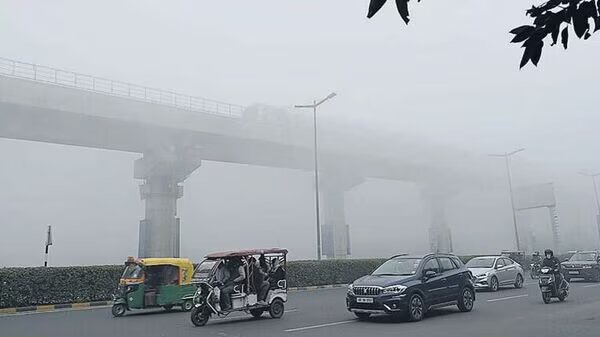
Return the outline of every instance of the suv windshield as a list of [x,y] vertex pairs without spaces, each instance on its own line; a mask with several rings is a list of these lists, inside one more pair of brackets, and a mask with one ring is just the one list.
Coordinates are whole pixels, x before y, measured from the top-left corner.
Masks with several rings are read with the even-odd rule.
[[593,252],[588,252],[590,253],[577,253],[571,257],[569,261],[596,261],[596,258],[597,254]]
[[136,264],[131,264],[126,267],[122,275],[122,278],[126,278],[130,279],[141,278],[142,267]]
[[492,268],[494,264],[495,258],[472,258],[466,265],[467,268]]
[[383,276],[387,275],[391,276],[408,275],[414,275],[422,259],[418,258],[396,258],[389,260],[384,263],[371,274],[377,276]]

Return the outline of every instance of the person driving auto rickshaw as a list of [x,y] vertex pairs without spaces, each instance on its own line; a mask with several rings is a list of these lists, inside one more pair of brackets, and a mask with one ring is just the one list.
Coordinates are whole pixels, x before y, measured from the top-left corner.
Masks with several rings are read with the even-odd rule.
[[[277,272],[278,279],[273,283],[269,282],[269,276],[261,268],[256,258],[262,256],[276,259],[278,269],[285,270],[287,250],[279,248],[270,248],[216,253],[207,255],[205,260],[196,268],[192,282],[198,286],[194,295],[184,298],[185,300],[192,299],[194,304],[191,314],[191,322],[197,326],[204,326],[212,315],[226,316],[235,311],[243,311],[258,318],[267,310],[272,318],[282,318],[284,311],[284,304],[287,300],[287,282],[285,278],[285,273]],[[233,292],[228,291],[232,285]]]
[[168,311],[177,305],[184,311],[192,310],[193,305],[192,301],[182,299],[195,293],[195,286],[191,283],[193,271],[193,264],[189,259],[181,258],[154,258],[136,259],[129,257],[125,264],[125,268],[120,280],[117,292],[114,296],[112,311],[113,316],[118,317],[122,316],[131,309],[139,309],[161,307]]

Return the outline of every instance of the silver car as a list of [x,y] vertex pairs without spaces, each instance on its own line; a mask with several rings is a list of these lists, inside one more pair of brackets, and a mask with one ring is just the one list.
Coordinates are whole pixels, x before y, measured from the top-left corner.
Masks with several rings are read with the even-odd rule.
[[501,256],[483,256],[471,259],[466,265],[473,275],[476,289],[488,289],[492,291],[497,291],[500,286],[513,286],[516,288],[522,288],[524,279],[524,273],[520,264],[507,257]]

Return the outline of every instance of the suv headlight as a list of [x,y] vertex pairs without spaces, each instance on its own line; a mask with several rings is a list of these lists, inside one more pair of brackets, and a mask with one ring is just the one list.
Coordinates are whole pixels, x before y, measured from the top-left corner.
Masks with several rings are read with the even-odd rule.
[[351,294],[353,294],[353,284],[349,284],[347,288],[347,292]]
[[406,286],[400,285],[394,285],[396,286],[391,286],[384,288],[383,289],[382,293],[385,294],[400,294],[404,292],[407,288]]
[[593,267],[590,265],[584,265],[583,268],[586,269],[590,269]]

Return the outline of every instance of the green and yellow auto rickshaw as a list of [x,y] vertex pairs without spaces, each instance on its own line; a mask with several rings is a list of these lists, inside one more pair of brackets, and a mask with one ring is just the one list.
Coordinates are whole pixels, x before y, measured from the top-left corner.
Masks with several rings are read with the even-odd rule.
[[180,306],[183,311],[190,311],[193,307],[193,301],[184,298],[194,294],[196,287],[191,283],[194,269],[192,262],[185,258],[153,258],[135,259],[131,257],[125,263],[125,269],[120,280],[117,292],[114,297],[112,312],[113,316],[118,317],[123,316],[125,312],[134,309],[154,308],[163,307],[167,312],[175,306]]

